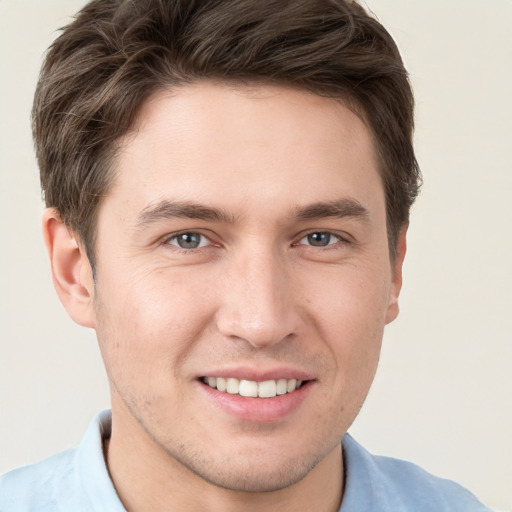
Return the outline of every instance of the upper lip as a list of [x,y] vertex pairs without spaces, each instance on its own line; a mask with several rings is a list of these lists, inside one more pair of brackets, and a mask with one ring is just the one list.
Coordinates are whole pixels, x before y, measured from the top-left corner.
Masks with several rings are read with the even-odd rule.
[[314,379],[312,374],[303,370],[287,366],[283,366],[263,369],[246,366],[238,366],[230,368],[220,368],[208,370],[197,378],[206,377],[236,378],[240,380],[247,380],[261,382],[269,380],[290,379],[295,379],[305,381]]

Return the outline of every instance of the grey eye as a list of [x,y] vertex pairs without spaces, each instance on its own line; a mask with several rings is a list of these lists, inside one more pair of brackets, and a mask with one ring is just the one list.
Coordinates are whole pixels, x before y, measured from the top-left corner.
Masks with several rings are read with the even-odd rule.
[[204,246],[208,244],[207,238],[203,235],[199,233],[191,232],[184,232],[186,233],[181,233],[172,237],[169,242],[172,246],[173,245],[177,246],[183,249],[196,249]]
[[300,243],[302,244],[309,245],[315,247],[323,247],[337,243],[341,239],[335,235],[331,233],[325,232],[315,232],[307,235],[301,239]]

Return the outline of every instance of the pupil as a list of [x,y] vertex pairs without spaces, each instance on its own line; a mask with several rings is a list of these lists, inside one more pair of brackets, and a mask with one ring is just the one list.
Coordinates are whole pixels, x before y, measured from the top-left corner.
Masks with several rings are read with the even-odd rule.
[[200,237],[198,234],[190,233],[184,233],[178,236],[178,243],[181,248],[191,249],[199,247],[200,241]]
[[313,246],[325,246],[329,244],[331,235],[327,233],[313,233],[309,235],[308,236],[308,242]]

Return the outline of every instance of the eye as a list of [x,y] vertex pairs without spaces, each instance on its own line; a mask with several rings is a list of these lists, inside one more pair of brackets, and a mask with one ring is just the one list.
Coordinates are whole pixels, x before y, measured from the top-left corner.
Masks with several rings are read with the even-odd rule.
[[313,246],[314,247],[324,247],[338,243],[341,239],[341,238],[331,233],[327,232],[313,232],[303,237],[299,242],[300,244]]
[[169,238],[167,243],[178,247],[182,249],[196,249],[207,246],[210,243],[207,237],[199,233],[195,232],[184,232],[174,235]]

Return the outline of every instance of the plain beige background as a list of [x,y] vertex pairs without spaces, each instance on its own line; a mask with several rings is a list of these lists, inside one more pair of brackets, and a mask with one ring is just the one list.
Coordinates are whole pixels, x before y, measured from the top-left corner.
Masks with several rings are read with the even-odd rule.
[[[366,405],[350,432],[372,451],[415,461],[434,473],[460,481],[496,510],[512,511],[512,99],[512,0],[369,0],[368,4],[398,41],[415,87],[417,102],[417,153],[426,182],[412,215],[400,318],[386,330],[381,366]],[[78,0],[0,0],[0,301],[0,472],[33,461],[78,443],[92,415],[108,405],[108,389],[93,332],[74,326],[54,294],[39,228],[42,206],[30,134],[29,113],[41,56],[61,25],[83,4]]]

